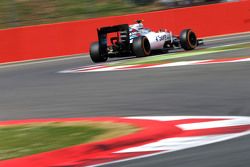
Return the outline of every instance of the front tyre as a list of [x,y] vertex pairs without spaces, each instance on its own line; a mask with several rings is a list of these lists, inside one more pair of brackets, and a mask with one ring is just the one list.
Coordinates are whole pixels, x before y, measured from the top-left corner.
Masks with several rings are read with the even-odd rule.
[[192,50],[196,48],[198,44],[197,38],[195,33],[190,29],[186,29],[182,31],[180,35],[180,41],[181,47],[185,50]]
[[92,43],[90,49],[90,56],[92,60],[94,63],[98,63],[107,61],[108,57],[105,55],[101,53],[99,45],[99,42],[94,42],[96,43]]
[[133,41],[133,52],[135,53],[136,57],[142,57],[149,56],[151,53],[151,49],[149,41],[147,38],[148,37],[142,36],[141,37],[135,38]]

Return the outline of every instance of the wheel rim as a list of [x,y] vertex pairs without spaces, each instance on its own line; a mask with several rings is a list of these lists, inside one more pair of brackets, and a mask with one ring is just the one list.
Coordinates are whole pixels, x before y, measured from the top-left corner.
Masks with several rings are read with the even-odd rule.
[[145,37],[143,40],[143,46],[145,54],[148,55],[150,54],[150,46],[149,42]]
[[196,47],[197,43],[197,39],[195,34],[192,32],[190,32],[189,35],[189,42],[191,46],[192,47]]

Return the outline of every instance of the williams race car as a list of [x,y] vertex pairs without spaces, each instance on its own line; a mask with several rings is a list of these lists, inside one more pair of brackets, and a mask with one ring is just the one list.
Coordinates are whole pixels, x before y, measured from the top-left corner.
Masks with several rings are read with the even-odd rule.
[[144,28],[144,26],[141,20],[137,20],[136,23],[131,25],[125,24],[108,27],[104,27],[97,29],[99,41],[91,44],[90,51],[90,56],[93,62],[98,63],[107,61],[108,58],[117,57],[131,56],[135,55],[136,57],[140,57],[149,56],[152,51],[167,51],[171,49],[182,48],[185,50],[193,50],[199,45],[203,44],[203,39],[197,39],[196,34],[190,29],[186,29],[181,32],[179,37],[172,34],[172,32],[165,30],[160,30],[157,32],[152,31],[148,28]]

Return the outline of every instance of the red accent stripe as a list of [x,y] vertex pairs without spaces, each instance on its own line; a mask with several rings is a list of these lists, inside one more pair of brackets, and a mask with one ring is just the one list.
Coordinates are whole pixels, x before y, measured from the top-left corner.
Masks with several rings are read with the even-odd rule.
[[232,126],[228,127],[212,128],[203,129],[193,130],[189,130],[183,131],[183,133],[177,135],[177,137],[184,137],[199,136],[216,135],[222,134],[237,133],[243,132],[249,130],[250,130],[250,125],[243,125],[239,126]]
[[161,65],[159,64],[140,64],[138,65],[133,65],[126,67],[117,68],[117,70],[122,70],[135,69],[139,69],[143,68],[150,67],[157,65]]
[[173,125],[173,126],[181,124],[185,124],[198,123],[205,122],[216,121],[229,120],[231,119],[227,119],[211,118],[206,119],[204,118],[200,118],[198,119],[184,119],[178,120],[168,121],[164,121],[169,125]]
[[85,68],[76,70],[79,72],[92,71],[100,69],[108,68],[108,66],[95,66],[97,67]]
[[233,62],[238,60],[242,60],[246,58],[226,58],[224,59],[220,59],[206,60],[205,61],[196,63],[197,64],[207,64],[218,63],[222,63]]

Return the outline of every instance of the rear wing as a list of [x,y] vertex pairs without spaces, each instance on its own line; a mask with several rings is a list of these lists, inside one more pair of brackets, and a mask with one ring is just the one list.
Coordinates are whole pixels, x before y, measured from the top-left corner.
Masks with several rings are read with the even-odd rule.
[[103,27],[99,29],[97,29],[98,35],[99,44],[101,53],[107,53],[108,42],[107,41],[107,34],[112,33],[118,32],[117,33],[117,38],[119,38],[119,41],[121,45],[123,51],[129,51],[129,42],[130,44],[129,37],[129,25],[127,24],[120,24],[122,25],[118,25],[107,27]]

